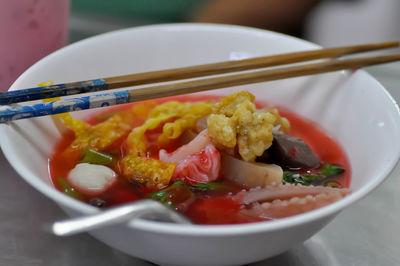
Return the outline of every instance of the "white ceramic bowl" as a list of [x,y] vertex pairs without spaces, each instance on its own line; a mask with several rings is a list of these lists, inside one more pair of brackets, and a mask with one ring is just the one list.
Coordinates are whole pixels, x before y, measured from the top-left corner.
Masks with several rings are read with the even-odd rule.
[[[343,209],[366,195],[379,185],[390,172],[399,158],[400,146],[400,119],[398,107],[386,90],[373,78],[362,70],[352,73],[343,71],[322,75],[290,79],[235,88],[249,90],[261,100],[286,107],[316,122],[327,131],[344,147],[352,167],[351,195],[331,205],[304,214],[270,222],[223,226],[184,226],[139,220],[132,221],[128,226],[116,226],[91,232],[93,236],[111,246],[134,256],[160,264],[183,265],[225,265],[249,263],[276,255],[287,250],[315,234]],[[58,83],[205,63],[317,48],[317,46],[308,42],[268,31],[243,27],[205,24],[174,24],[141,27],[113,32],[78,42],[56,52],[40,61],[24,73],[12,86],[12,90],[36,86],[40,82],[51,80]],[[54,201],[71,216],[88,214],[98,211],[93,207],[75,200],[54,189],[48,175],[47,160],[59,136],[49,117],[17,121],[11,126],[2,126],[0,142],[4,153],[11,164],[26,181]],[[211,92],[221,94],[231,93],[233,88]],[[93,111],[74,113],[79,117],[85,117]]]

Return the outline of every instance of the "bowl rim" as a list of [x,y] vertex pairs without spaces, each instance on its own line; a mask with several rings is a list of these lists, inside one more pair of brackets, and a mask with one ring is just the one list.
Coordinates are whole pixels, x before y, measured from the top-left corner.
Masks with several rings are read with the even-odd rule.
[[[267,232],[284,229],[296,225],[301,225],[336,214],[345,208],[364,197],[377,187],[388,177],[395,167],[400,158],[400,144],[395,155],[387,164],[386,168],[382,171],[370,182],[344,198],[336,202],[309,212],[273,221],[228,225],[186,225],[163,223],[141,219],[135,219],[128,223],[128,227],[140,230],[151,232],[190,236],[220,236],[250,234],[262,232]],[[248,34],[254,34],[269,35],[298,42],[310,48],[310,49],[322,47],[311,42],[287,35],[266,30],[242,26],[206,23],[173,23],[169,24],[159,24],[133,27],[109,32],[90,37],[66,46],[43,58],[36,63],[23,73],[13,84],[9,89],[14,91],[19,80],[23,79],[30,72],[35,70],[37,66],[71,49],[75,49],[85,44],[100,41],[116,35],[129,33],[133,34],[138,31],[159,30],[167,30],[171,31],[176,30],[213,30],[237,32],[244,32]],[[0,138],[0,145],[6,158],[20,176],[28,183],[45,195],[53,200],[62,207],[66,207],[83,214],[90,214],[101,211],[96,208],[78,200],[72,198],[36,178],[33,174],[22,171],[17,161],[13,160],[7,150],[11,149],[10,145],[4,138]],[[376,89],[383,90],[386,95],[392,102],[397,111],[397,120],[400,124],[400,110],[398,105],[394,99],[386,89],[372,76],[363,70],[358,70],[358,75],[367,75],[376,86]],[[5,134],[7,126],[3,125],[0,129],[0,134]]]

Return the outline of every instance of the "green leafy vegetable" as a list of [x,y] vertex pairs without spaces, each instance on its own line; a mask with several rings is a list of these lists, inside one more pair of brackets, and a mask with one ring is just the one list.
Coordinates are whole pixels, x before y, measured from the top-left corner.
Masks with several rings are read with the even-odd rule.
[[208,183],[192,184],[187,187],[191,190],[196,191],[209,191],[220,190],[224,189],[224,185],[222,183],[216,182],[210,182]]
[[164,190],[156,192],[150,194],[149,197],[152,198],[156,199],[162,203],[171,206],[169,207],[173,207],[172,202],[169,202],[168,199],[168,191]]
[[312,181],[320,180],[320,177],[315,175],[308,175],[310,176],[305,175],[301,175],[300,173],[289,171],[284,171],[283,175],[283,179],[284,183],[289,183],[296,184],[307,185],[305,186],[311,185]]
[[64,178],[60,177],[58,177],[57,180],[58,185],[59,185],[63,192],[72,197],[77,199],[81,199],[81,196],[74,188],[70,187],[70,186]]
[[84,163],[89,163],[103,165],[109,165],[113,164],[114,160],[115,159],[111,156],[110,155],[99,152],[96,151],[88,148],[87,148],[83,150],[81,158],[82,157],[83,157],[81,161],[79,162]]
[[327,164],[322,168],[321,173],[322,175],[327,176],[333,176],[338,175],[344,173],[345,169],[341,167],[333,165]]
[[[299,184],[308,186],[309,185],[315,185],[340,174],[344,173],[345,169],[341,167],[329,164],[325,164],[320,170],[312,173],[301,174],[297,172],[291,171],[284,171],[283,176],[283,183]],[[339,183],[332,181],[328,181],[324,183],[325,186],[340,187]]]
[[188,188],[182,180],[179,180],[175,182],[170,186],[163,190],[149,194],[149,197],[152,198],[156,199],[167,206],[171,208],[175,209],[177,205],[193,198],[194,196],[193,192],[188,189]]
[[221,183],[217,182],[204,183],[200,184],[194,184],[186,185],[183,180],[178,180],[171,185],[165,189],[149,194],[148,197],[153,198],[158,200],[162,203],[172,208],[176,208],[176,206],[193,198],[194,196],[193,192],[198,191],[208,191],[221,190],[227,187]]

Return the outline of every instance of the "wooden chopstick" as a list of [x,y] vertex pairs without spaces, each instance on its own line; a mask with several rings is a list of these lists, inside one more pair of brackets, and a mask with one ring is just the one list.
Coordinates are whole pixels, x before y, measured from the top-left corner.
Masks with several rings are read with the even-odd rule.
[[335,71],[346,69],[355,69],[371,65],[391,62],[400,60],[400,54],[391,54],[393,55],[378,56],[339,60],[333,60],[325,62],[300,65],[266,70],[262,70],[251,72],[183,82],[128,90],[78,98],[66,99],[52,102],[36,104],[30,106],[4,107],[0,109],[0,124],[19,119],[35,117],[54,114],[101,107],[164,97],[197,92],[228,87],[261,82],[295,77],[316,74]]
[[132,86],[183,79],[199,77],[254,69],[282,65],[308,61],[325,58],[336,57],[356,53],[388,48],[399,46],[399,42],[388,42],[331,48],[283,54],[223,62],[157,71],[132,74],[106,78],[55,85],[7,92],[0,94],[0,105],[10,104],[20,102],[77,94],[82,93],[93,92]]

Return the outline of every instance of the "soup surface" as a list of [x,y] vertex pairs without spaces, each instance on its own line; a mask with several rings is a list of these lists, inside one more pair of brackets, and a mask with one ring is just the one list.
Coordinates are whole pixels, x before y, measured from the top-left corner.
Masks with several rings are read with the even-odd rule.
[[112,206],[145,198],[153,198],[183,213],[197,223],[206,224],[230,224],[262,221],[282,218],[318,208],[340,199],[350,193],[348,189],[351,173],[349,162],[342,148],[317,125],[284,108],[270,108],[266,103],[256,102],[250,93],[240,92],[222,99],[215,96],[185,96],[165,98],[155,101],[130,104],[103,110],[83,122],[64,113],[56,118],[64,124],[62,137],[49,161],[49,172],[55,187],[73,197],[101,208]]

